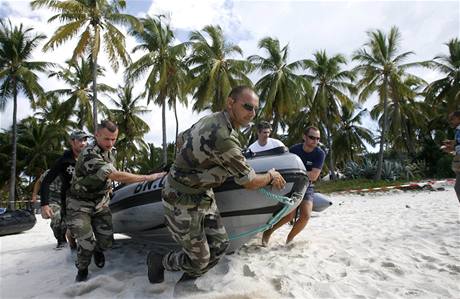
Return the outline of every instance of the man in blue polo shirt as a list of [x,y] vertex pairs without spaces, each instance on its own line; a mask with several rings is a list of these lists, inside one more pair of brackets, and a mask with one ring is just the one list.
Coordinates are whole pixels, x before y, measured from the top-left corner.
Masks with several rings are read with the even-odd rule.
[[[307,224],[312,212],[313,202],[314,187],[312,183],[318,179],[325,160],[325,152],[317,146],[320,140],[320,133],[318,128],[310,126],[304,132],[303,138],[304,142],[292,146],[289,150],[300,157],[306,168],[308,177],[311,182],[307,190],[303,200],[299,206],[300,210],[300,215],[289,234],[286,240],[286,243],[291,242],[297,234],[301,232]],[[291,221],[295,217],[296,211],[293,211],[282,219],[270,229],[269,229],[263,233],[262,244],[266,246],[273,232],[283,225]]]

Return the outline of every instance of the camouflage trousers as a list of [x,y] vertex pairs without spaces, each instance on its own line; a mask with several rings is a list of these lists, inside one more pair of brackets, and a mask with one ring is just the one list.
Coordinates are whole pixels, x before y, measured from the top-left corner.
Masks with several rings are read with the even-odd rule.
[[223,222],[216,205],[215,199],[210,197],[205,194],[190,195],[171,192],[168,194],[163,193],[163,202],[167,227],[171,233],[173,238],[182,248],[180,251],[170,252],[163,257],[163,264],[166,270],[173,271],[183,271],[194,277],[200,276],[216,265],[230,243]]
[[51,221],[50,226],[57,241],[61,242],[65,241],[65,235],[67,228],[67,226],[64,218],[62,214],[61,204],[60,206],[58,203],[50,202],[49,206],[52,210],[53,212],[53,216],[51,217]]
[[89,200],[82,200],[70,197],[67,197],[67,225],[70,231],[77,241],[77,258],[76,265],[78,269],[85,269],[89,266],[94,250],[103,251],[111,247],[113,238],[112,217],[110,210],[106,204]]

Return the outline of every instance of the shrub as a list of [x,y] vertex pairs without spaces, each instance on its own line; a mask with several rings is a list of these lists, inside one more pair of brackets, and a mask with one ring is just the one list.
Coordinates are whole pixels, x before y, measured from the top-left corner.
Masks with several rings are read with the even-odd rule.
[[[426,165],[424,161],[419,161],[409,164],[405,161],[400,161],[384,160],[382,167],[381,179],[390,181],[401,180],[408,180],[422,177],[426,169]],[[353,179],[361,178],[372,179],[375,177],[377,168],[377,163],[366,157],[361,164],[351,161],[346,164],[344,171],[346,178]]]

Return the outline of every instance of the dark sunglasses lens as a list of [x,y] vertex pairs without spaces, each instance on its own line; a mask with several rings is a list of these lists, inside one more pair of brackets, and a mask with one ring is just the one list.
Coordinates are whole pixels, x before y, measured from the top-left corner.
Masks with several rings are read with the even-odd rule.
[[314,140],[318,140],[319,142],[320,138],[321,137],[311,136],[307,136],[311,139]]
[[246,103],[242,104],[243,108],[247,110],[248,111],[253,112],[251,111],[257,112],[257,108],[256,108],[250,104],[249,103]]

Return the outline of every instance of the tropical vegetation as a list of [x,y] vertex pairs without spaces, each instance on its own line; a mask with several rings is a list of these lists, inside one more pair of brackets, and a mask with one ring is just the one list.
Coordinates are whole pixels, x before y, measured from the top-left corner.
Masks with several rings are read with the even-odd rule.
[[[457,37],[447,41],[443,54],[438,54],[429,61],[409,61],[413,51],[402,49],[399,28],[369,31],[367,41],[348,57],[342,53],[330,53],[324,49],[305,54],[305,59],[291,60],[289,55],[292,44],[283,44],[275,37],[264,37],[258,43],[258,53],[244,53],[238,45],[226,39],[225,32],[218,25],[207,25],[201,30],[191,32],[187,41],[179,43],[166,15],[138,19],[122,12],[126,7],[126,1],[86,0],[59,1],[49,0],[31,1],[33,8],[48,8],[57,13],[48,20],[62,23],[43,48],[39,46],[46,36],[21,24],[13,24],[7,19],[0,19],[0,111],[4,110],[8,101],[13,103],[12,126],[0,132],[0,158],[4,167],[0,167],[0,197],[4,206],[7,196],[11,208],[15,200],[26,198],[35,179],[50,166],[66,146],[69,132],[77,128],[93,132],[98,118],[109,118],[118,123],[120,130],[118,145],[118,169],[147,173],[167,167],[174,159],[175,143],[167,140],[176,140],[181,119],[177,107],[189,107],[194,112],[209,113],[225,109],[228,92],[236,85],[252,85],[260,96],[260,105],[254,124],[263,119],[272,122],[275,135],[289,146],[302,141],[303,130],[310,125],[320,128],[322,147],[327,151],[327,163],[323,170],[324,174],[331,173],[333,180],[337,169],[353,180],[364,179],[405,180],[424,177],[446,177],[452,175],[449,168],[450,156],[439,151],[439,143],[451,134],[446,119],[449,112],[460,109],[460,41]],[[64,65],[32,60],[33,52],[50,51],[75,38],[77,43]],[[144,140],[151,130],[159,130],[159,120],[146,120],[142,116],[151,109],[150,103],[161,107],[162,143],[160,147]],[[109,71],[98,63],[104,54],[115,71],[122,65],[125,82],[117,87],[101,83]],[[413,66],[430,68],[440,73],[440,78],[430,83],[410,72]],[[26,97],[35,114],[17,121],[18,97]],[[60,89],[44,90],[38,77],[41,72],[61,83]],[[176,136],[167,136],[167,109],[175,111]],[[254,140],[255,127],[248,127],[239,134],[244,145]],[[130,49],[126,48],[125,36],[133,36],[136,44]],[[376,95],[378,101],[367,110],[362,104],[372,100]],[[369,153],[368,149],[376,145],[380,146],[378,153]],[[138,58],[131,61],[129,51]],[[370,127],[370,119],[376,120]]]

